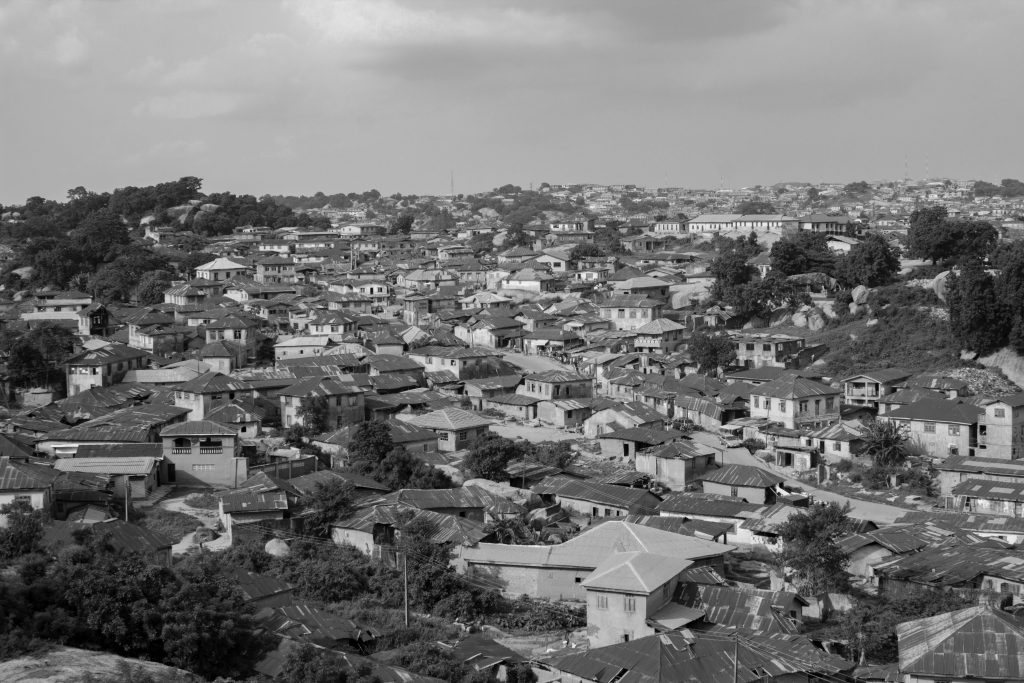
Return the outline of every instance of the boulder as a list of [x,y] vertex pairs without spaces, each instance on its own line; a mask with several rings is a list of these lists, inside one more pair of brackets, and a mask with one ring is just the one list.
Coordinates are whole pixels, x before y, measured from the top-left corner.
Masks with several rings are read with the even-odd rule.
[[859,285],[851,291],[852,301],[856,304],[863,304],[867,303],[868,296],[870,291],[865,285]]
[[802,308],[792,314],[792,325],[799,327],[808,327],[808,315],[806,311]]
[[824,328],[827,322],[825,315],[820,309],[815,308],[807,313],[806,318],[807,323],[806,324],[807,328],[812,331],[819,331]]
[[857,314],[862,310],[862,306],[855,303],[851,302],[848,307],[851,314]]
[[274,538],[268,541],[265,546],[265,551],[269,554],[276,557],[284,557],[288,555],[290,551],[288,544],[283,540]]

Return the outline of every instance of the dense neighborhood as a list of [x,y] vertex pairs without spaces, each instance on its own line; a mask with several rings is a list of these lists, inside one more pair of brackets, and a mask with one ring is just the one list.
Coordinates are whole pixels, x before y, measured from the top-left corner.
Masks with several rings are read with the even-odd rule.
[[0,423],[0,657],[9,660],[65,645],[159,663],[208,680],[475,681],[602,683],[805,681],[1023,681],[1024,617],[1018,618],[1024,586],[1024,326],[1019,295],[1024,276],[1024,184],[940,179],[701,190],[588,185],[507,186],[479,195],[256,197],[202,194],[198,178],[98,195],[78,187],[64,203],[36,199],[2,209],[0,326],[4,397]]

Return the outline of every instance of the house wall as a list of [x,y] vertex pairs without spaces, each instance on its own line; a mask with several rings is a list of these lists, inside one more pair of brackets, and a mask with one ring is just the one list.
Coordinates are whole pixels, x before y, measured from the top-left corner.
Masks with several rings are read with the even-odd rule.
[[470,429],[457,431],[441,430],[433,430],[438,436],[438,450],[442,452],[452,452],[468,448],[473,441],[485,435],[489,430],[489,426],[484,426]]
[[[365,402],[362,394],[343,394],[345,395],[327,396],[328,406],[327,422],[330,429],[337,429],[349,425],[363,422],[365,418]],[[280,396],[282,426],[287,428],[303,422],[298,413],[301,406],[301,397],[291,396]]]
[[336,545],[349,545],[369,556],[373,556],[374,542],[372,533],[353,529],[349,529],[337,527],[333,527],[331,531],[331,538]]
[[582,425],[586,419],[590,416],[591,412],[590,408],[578,408],[570,410],[564,410],[559,408],[553,403],[547,401],[543,401],[537,405],[537,416],[541,422],[555,427],[566,428],[572,428]]
[[[50,489],[42,489],[40,490],[14,490],[0,491],[0,507],[14,502],[20,498],[27,500],[34,509],[50,511],[51,502]],[[0,513],[0,528],[6,527],[6,515]]]
[[[937,422],[929,422],[918,420],[907,420],[885,416],[881,419],[888,419],[908,427],[910,444],[937,458],[944,458],[952,454],[970,455],[972,438],[975,431],[972,425],[959,424],[955,425]],[[958,433],[954,434],[949,433],[951,428],[955,428]]]
[[[631,459],[635,458],[638,444],[632,441],[612,438],[600,438],[599,442],[601,449],[602,457],[608,459],[617,457],[621,457]],[[644,444],[639,446],[643,448]]]
[[765,418],[772,422],[779,422],[789,429],[795,429],[805,426],[825,426],[840,419],[840,401],[838,392],[833,396],[822,396],[792,399],[781,399],[760,395],[755,392],[751,394],[749,409],[751,418]]
[[714,455],[696,457],[691,460],[679,458],[660,458],[640,452],[636,454],[635,467],[637,471],[648,474],[656,481],[674,490],[681,490],[691,483],[693,478],[701,475],[707,470],[710,463],[714,461]]
[[174,452],[180,450],[173,447],[173,439],[169,437],[165,438],[163,452],[165,471],[167,464],[174,464],[174,482],[168,482],[181,486],[194,485],[233,488],[248,478],[248,458],[236,456],[235,439],[226,435],[222,439],[222,453],[201,453],[198,445],[200,437],[193,437],[192,447],[186,452]]
[[739,498],[749,503],[762,504],[766,503],[768,499],[766,488],[750,487],[733,487],[727,484],[715,483],[717,482],[702,481],[703,493],[711,493]]
[[498,403],[485,400],[482,407],[495,410],[510,418],[525,420],[531,420],[537,418],[537,405],[518,405]]
[[997,402],[986,406],[983,419],[984,429],[984,437],[979,426],[978,445],[983,448],[979,451],[979,455],[986,457],[1013,459],[1022,457],[1024,453],[1021,448],[1024,441],[1024,407],[1012,407],[1002,402]]
[[862,580],[865,585],[873,587],[877,585],[877,580],[874,574],[873,566],[895,555],[892,551],[876,544],[872,544],[856,550],[849,555],[849,561],[848,570],[850,574]]
[[601,647],[654,634],[654,629],[646,623],[648,615],[655,612],[666,603],[671,595],[670,585],[666,583],[665,588],[669,589],[663,597],[661,587],[651,595],[619,593],[608,591],[587,590],[587,630],[591,647]]
[[469,562],[464,570],[469,577],[486,577],[489,583],[493,581],[503,586],[502,593],[508,596],[518,596],[524,594],[537,599],[575,601],[582,602],[587,598],[581,582],[593,572],[593,568],[531,567],[527,566],[480,564]]
[[591,501],[556,495],[556,499],[563,509],[581,515],[587,515],[597,517],[612,517],[625,516],[629,514],[629,508],[625,507],[608,504],[599,504]]

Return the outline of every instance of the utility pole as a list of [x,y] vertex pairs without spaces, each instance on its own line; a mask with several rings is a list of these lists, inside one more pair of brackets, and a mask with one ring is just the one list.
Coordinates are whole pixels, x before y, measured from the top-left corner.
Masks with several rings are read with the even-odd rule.
[[129,475],[125,474],[123,481],[125,497],[124,503],[125,505],[124,511],[125,517],[125,522],[129,522],[129,503],[130,481]]
[[738,676],[738,634],[733,633],[733,638],[734,642],[733,663],[733,683],[739,683]]
[[403,573],[404,595],[404,623],[407,628],[409,625],[409,600],[408,579],[407,552],[403,550]]

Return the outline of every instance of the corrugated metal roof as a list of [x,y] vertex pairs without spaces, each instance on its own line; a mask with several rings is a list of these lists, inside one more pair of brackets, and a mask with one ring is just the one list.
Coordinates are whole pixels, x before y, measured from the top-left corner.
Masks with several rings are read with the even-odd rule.
[[78,472],[117,475],[147,475],[152,472],[156,464],[156,459],[151,457],[122,457],[110,458],[90,457],[61,458],[54,463],[54,469],[60,472]]
[[986,605],[978,605],[961,610],[903,623],[896,627],[899,649],[900,671],[920,677],[948,679],[1017,680],[1024,678],[1024,627],[1010,615]]
[[8,457],[0,457],[0,491],[10,491],[44,489],[50,487],[60,474],[52,468],[42,465],[10,461]]
[[430,429],[458,430],[492,425],[494,421],[459,408],[446,408],[413,418],[410,422],[418,426]]
[[989,480],[969,479],[958,483],[951,491],[952,495],[990,500],[1024,502],[1024,482],[1010,482]]
[[545,479],[532,487],[534,493],[584,501],[601,505],[627,509],[631,512],[653,511],[661,500],[647,489],[615,485],[582,480],[562,475],[556,475]]
[[752,487],[756,488],[773,487],[785,481],[785,478],[760,468],[752,466],[731,464],[705,473],[700,479],[704,481],[739,487]]
[[271,511],[285,511],[289,509],[286,492],[281,491],[262,493],[254,493],[247,491],[239,491],[225,494],[221,496],[221,505],[224,513],[247,513]]
[[704,611],[709,622],[718,625],[749,630],[763,634],[775,633],[792,634],[797,632],[797,625],[788,618],[784,608],[795,600],[806,602],[795,593],[715,585],[681,584],[675,600],[686,606]]

